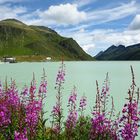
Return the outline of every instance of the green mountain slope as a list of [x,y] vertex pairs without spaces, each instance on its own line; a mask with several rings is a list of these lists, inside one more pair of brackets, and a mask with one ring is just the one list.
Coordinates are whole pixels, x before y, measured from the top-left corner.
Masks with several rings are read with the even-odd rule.
[[31,61],[41,60],[46,58],[47,57],[52,57],[53,60],[60,60],[64,57],[64,60],[93,60],[93,58],[89,55],[85,53],[82,49],[77,43],[76,41],[71,38],[61,37],[58,33],[51,29],[47,27],[41,26],[29,26],[15,19],[8,19],[6,20],[0,21],[0,57],[7,56],[14,56],[20,61],[28,60]]
[[114,45],[110,47],[106,50],[103,52],[101,52],[94,57],[98,60],[140,60],[140,44],[134,44],[136,45],[131,45],[126,47],[122,45],[116,46],[114,46]]

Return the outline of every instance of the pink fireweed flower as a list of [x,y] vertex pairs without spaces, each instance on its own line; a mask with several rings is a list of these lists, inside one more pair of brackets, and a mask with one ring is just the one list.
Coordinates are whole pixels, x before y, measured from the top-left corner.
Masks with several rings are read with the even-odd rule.
[[47,81],[42,81],[39,88],[39,93],[41,94],[42,93],[46,93],[47,91]]
[[78,116],[78,114],[76,110],[72,110],[74,111],[70,111],[66,122],[66,127],[67,129],[71,129],[75,127],[76,125],[77,120]]
[[44,98],[45,99],[47,91],[47,82],[44,78],[41,82],[41,83],[39,87],[38,97],[41,99],[42,103],[43,103]]
[[104,81],[101,93],[99,96],[100,96],[99,99],[100,97],[99,101],[100,99],[100,110],[103,112],[105,112],[107,108],[106,107],[108,104],[108,99],[110,95],[109,92],[109,85],[110,85],[108,73],[107,72],[106,77]]
[[140,120],[138,104],[139,102],[139,88],[138,91],[135,91],[135,87],[136,87],[134,74],[132,66],[131,65],[132,81],[132,85],[131,85],[129,90],[128,93],[127,103],[125,104],[122,110],[122,117],[120,119],[120,135],[123,139],[124,140],[134,140],[135,138],[138,134],[138,129]]
[[112,121],[105,117],[105,114],[101,114],[96,112],[91,113],[95,116],[91,119],[91,126],[90,135],[90,139],[93,140],[99,137],[102,139],[105,139],[107,136],[111,139],[115,140],[119,140],[119,138],[117,136],[115,129],[113,129],[113,125],[114,125],[112,122]]
[[76,106],[77,96],[76,88],[74,87],[68,100],[68,106],[70,106],[70,107],[69,111],[74,110],[75,110]]
[[10,105],[17,107],[19,106],[19,102],[20,100],[18,95],[17,92],[11,91],[13,90],[8,90],[8,100]]
[[77,115],[76,105],[76,101],[77,97],[76,88],[74,87],[73,91],[72,91],[68,101],[69,111],[68,117],[66,121],[66,128],[69,129],[73,129],[75,126],[77,121],[78,113]]
[[43,98],[43,100],[46,96],[47,90],[47,82],[46,78],[45,69],[43,69],[43,75],[42,80],[39,87],[39,97]]
[[80,104],[79,106],[80,110],[83,110],[81,111],[85,110],[85,108],[87,104],[87,100],[86,96],[82,96],[80,100]]
[[36,91],[36,85],[35,85],[31,83],[30,90],[30,94],[33,94],[34,95]]
[[75,89],[74,89],[71,94],[68,101],[68,104],[75,104],[76,102],[77,94]]
[[25,128],[23,131],[24,132],[20,132],[16,131],[14,133],[14,140],[28,140],[27,136],[27,132]]
[[64,83],[65,79],[65,66],[63,62],[62,63],[58,71],[58,73],[56,79],[56,85],[62,85],[60,84]]
[[29,88],[25,85],[22,90],[21,93],[21,101],[23,105],[26,105],[29,100],[29,96],[30,96],[29,92]]
[[62,87],[64,83],[65,79],[65,66],[63,62],[62,60],[62,62],[58,72],[56,79],[56,84],[55,89],[57,90],[56,101],[56,105],[54,106],[52,111],[53,123],[52,127],[58,126],[56,127],[59,128],[60,131],[58,131],[58,138],[60,133],[60,132],[62,128],[62,120],[63,116],[62,107],[62,91],[63,87]]
[[11,122],[10,119],[10,113],[8,105],[10,103],[8,101],[4,99],[2,101],[0,98],[0,127],[2,128],[3,127],[7,127],[10,123]]
[[57,134],[61,133],[60,132],[60,128],[59,124],[56,123],[53,127],[53,131]]
[[102,93],[100,94],[104,94],[104,97],[109,91],[109,77],[107,72],[106,77],[106,78],[103,84],[102,91]]
[[40,101],[36,101],[35,100],[31,101],[27,104],[26,109],[26,115],[25,122],[27,123],[27,127],[29,127],[30,131],[33,131],[31,132],[35,133],[37,124],[38,124],[39,119],[39,115],[41,111],[42,107],[42,105]]
[[27,96],[29,92],[29,90],[27,86],[23,86],[25,87],[23,88],[21,93],[23,96]]
[[61,124],[60,123],[61,119],[62,115],[61,117],[62,113],[62,110],[59,104],[57,104],[54,106],[53,107],[52,113],[51,111],[54,121],[53,119],[53,124],[52,128],[55,133],[58,134],[60,133],[61,129]]
[[124,140],[135,139],[135,138],[138,134],[138,126],[139,128],[138,124],[140,120],[140,118],[138,112],[138,105],[136,101],[133,101],[133,104],[132,102],[127,104],[127,106],[126,104],[122,110],[123,115],[120,120],[121,125],[122,123],[120,130],[121,128],[121,136]]
[[9,102],[10,106],[14,106],[12,107],[16,109],[17,108],[18,108],[20,102],[20,98],[18,94],[18,90],[17,89],[14,81],[12,81],[10,87],[11,88],[8,88],[5,94],[6,94],[8,102]]
[[[96,104],[92,113],[93,116],[91,120],[90,138],[90,140],[94,140],[99,138],[102,139],[109,139],[118,140],[117,133],[116,134],[117,127],[116,123],[113,123],[112,119],[111,121],[111,117],[112,115],[114,110],[114,106],[113,99],[112,100],[112,106],[111,113],[106,110],[107,100],[109,96],[108,91],[109,93],[109,81],[108,74],[107,72],[106,78],[103,85],[102,91],[100,94],[98,84],[97,80],[96,82],[97,90],[96,99]],[[108,115],[110,114],[110,118]]]
[[64,80],[64,78],[65,74],[63,70],[59,70],[61,71],[58,71],[56,82],[57,83],[63,82]]
[[53,116],[58,117],[61,111],[60,109],[60,105],[56,104],[57,105],[53,106],[52,114]]
[[53,108],[53,109],[51,113],[52,113],[53,119],[53,124],[52,128],[53,130],[56,134],[60,134],[61,128],[61,118],[63,117],[62,114],[62,110],[61,105],[56,103],[55,107],[54,105]]
[[35,79],[33,74],[33,79],[31,83],[30,89],[29,89],[31,100],[33,100],[35,96],[36,90],[36,84]]

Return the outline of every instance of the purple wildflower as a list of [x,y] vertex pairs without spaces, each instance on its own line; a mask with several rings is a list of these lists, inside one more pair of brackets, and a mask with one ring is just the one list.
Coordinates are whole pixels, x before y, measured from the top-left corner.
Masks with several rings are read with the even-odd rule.
[[10,86],[11,87],[7,89],[6,93],[8,100],[9,104],[15,108],[16,106],[16,109],[19,105],[20,98],[18,94],[18,90],[17,89],[14,81],[12,81]]
[[81,111],[85,110],[85,108],[87,104],[87,100],[86,96],[82,96],[80,100],[80,104],[79,106],[80,110],[83,110]]
[[41,94],[42,93],[46,93],[47,91],[47,81],[42,81],[39,88],[39,93]]
[[45,71],[43,68],[43,75],[42,80],[39,87],[39,97],[43,98],[42,99],[42,100],[46,97],[47,89],[47,83]]
[[42,105],[40,101],[34,101],[36,100],[32,101],[31,101],[27,104],[26,109],[26,116],[25,121],[27,125],[27,126],[30,130],[30,133],[33,135],[35,135],[36,129],[39,119],[39,115],[41,111],[42,107]]
[[78,114],[76,108],[76,102],[77,96],[76,89],[75,86],[69,98],[68,104],[69,108],[69,112],[68,117],[66,121],[66,128],[68,137],[70,138],[72,134],[73,129],[76,125],[77,120],[78,118]]
[[68,103],[69,104],[75,104],[76,102],[77,95],[76,90],[73,90],[69,98]]
[[28,87],[27,86],[23,86],[25,87],[23,88],[21,93],[23,96],[27,96],[29,91]]
[[[116,124],[113,124],[111,118],[112,117],[108,118],[107,115],[110,113],[107,113],[106,108],[107,102],[106,104],[109,94],[108,96],[109,88],[109,81],[108,74],[107,72],[106,78],[103,85],[102,91],[100,94],[98,86],[98,82],[96,80],[97,91],[96,100],[96,104],[92,113],[93,116],[91,120],[91,126],[90,135],[90,139],[93,140],[97,138],[102,139],[106,139],[107,137],[114,140],[118,140],[117,136],[116,131],[115,131],[117,127],[116,128]],[[114,109],[114,104],[112,100],[112,106],[111,115],[110,115],[111,117]]]
[[139,96],[139,88],[135,95],[135,87],[136,89],[135,79],[132,66],[131,65],[132,81],[132,86],[131,84],[130,88],[128,92],[128,97],[129,95],[128,99],[127,97],[128,103],[125,104],[122,110],[122,117],[120,119],[120,136],[125,140],[134,140],[135,138],[138,134],[138,129],[139,125],[138,124],[140,120],[139,112],[140,113],[138,110]]
[[66,125],[67,129],[71,129],[75,127],[76,126],[77,118],[78,118],[78,114],[76,110],[69,112],[68,119],[67,117]]
[[29,93],[30,91],[30,96],[31,100],[34,100],[35,95],[36,91],[36,82],[34,77],[34,73],[33,75],[33,79],[30,86]]
[[54,117],[58,117],[60,113],[60,107],[57,103],[56,106],[53,106],[52,114]]
[[10,113],[8,104],[10,104],[6,101],[8,100],[3,99],[2,101],[0,98],[0,127],[2,128],[3,127],[7,127],[11,122],[10,117]]
[[127,138],[131,139],[135,139],[135,138],[138,134],[138,123],[140,120],[138,112],[138,105],[136,101],[132,101],[134,102],[131,102],[124,106],[124,108],[122,110],[123,115],[120,120],[121,125],[122,123],[121,128],[121,137],[125,140],[129,139]]
[[16,131],[14,133],[14,140],[28,140],[27,136],[27,132],[25,128],[23,131],[24,132],[20,132]]
[[57,123],[55,123],[52,130],[56,133],[54,134],[59,134],[61,130],[59,124]]
[[52,129],[54,130],[58,130],[53,128],[59,128],[59,129],[58,133],[57,132],[58,136],[59,139],[59,135],[62,128],[61,129],[62,125],[62,116],[63,118],[62,109],[62,91],[63,87],[62,87],[65,80],[65,66],[63,62],[63,60],[60,67],[61,68],[59,68],[56,80],[56,84],[55,88],[57,91],[56,100],[57,98],[56,104],[53,108],[52,112],[53,120]]

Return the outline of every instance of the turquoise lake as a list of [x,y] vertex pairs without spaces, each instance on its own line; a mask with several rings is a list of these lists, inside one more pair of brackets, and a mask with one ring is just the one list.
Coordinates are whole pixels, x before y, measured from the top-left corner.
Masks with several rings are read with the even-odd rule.
[[[96,80],[98,80],[100,89],[101,90],[103,83],[104,80],[107,72],[109,73],[110,85],[110,94],[112,97],[113,95],[116,112],[122,111],[121,110],[126,100],[128,90],[131,84],[131,74],[130,65],[132,65],[134,70],[135,78],[136,83],[137,87],[140,87],[140,61],[100,61],[90,62],[86,61],[80,62],[74,62],[70,61],[72,62],[64,62],[66,66],[66,74],[63,93],[63,103],[64,113],[66,116],[67,112],[67,108],[68,98],[74,86],[76,86],[78,97],[78,101],[82,95],[88,96],[87,97],[88,102],[87,107],[86,114],[90,114],[91,112],[92,107],[94,106],[96,93]],[[48,90],[47,95],[46,104],[44,108],[48,111],[47,116],[49,119],[50,117],[50,113],[54,104],[55,104],[55,100],[56,92],[54,88],[55,86],[55,81],[57,73],[58,70],[61,63],[62,62],[36,62],[32,63],[24,62],[25,63],[5,64],[0,64],[0,78],[3,83],[5,79],[6,76],[9,82],[11,78],[15,80],[16,80],[17,87],[20,89],[25,85],[29,85],[32,79],[33,71],[38,85],[40,83],[43,71],[43,67],[45,69],[47,77],[48,85]],[[140,133],[139,131],[139,136],[136,138],[140,139]]]

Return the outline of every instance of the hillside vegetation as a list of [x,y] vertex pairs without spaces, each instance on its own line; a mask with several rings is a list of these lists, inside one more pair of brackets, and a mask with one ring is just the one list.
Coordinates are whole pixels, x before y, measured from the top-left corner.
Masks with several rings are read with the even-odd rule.
[[90,55],[86,54],[76,41],[71,38],[68,38],[60,36],[57,32],[47,27],[41,26],[29,26],[15,19],[8,19],[6,20],[0,21],[0,57],[7,56],[14,56],[20,61],[40,61],[46,58],[46,57],[50,57],[54,60],[60,60],[63,58],[66,60],[93,60],[93,59]]

